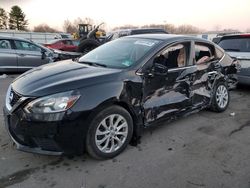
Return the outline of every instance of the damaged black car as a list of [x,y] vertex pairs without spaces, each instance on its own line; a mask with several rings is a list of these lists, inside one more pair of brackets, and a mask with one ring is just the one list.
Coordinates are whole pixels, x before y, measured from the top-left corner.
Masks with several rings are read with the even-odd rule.
[[114,157],[123,151],[129,143],[134,142],[141,136],[142,129],[189,114],[208,108],[217,112],[223,112],[228,107],[230,99],[229,94],[229,89],[235,87],[237,80],[235,76],[238,62],[232,59],[218,46],[206,40],[193,37],[163,34],[146,34],[121,38],[105,44],[83,56],[76,62],[69,60],[53,63],[32,69],[15,79],[8,88],[4,110],[6,128],[18,149],[29,152],[52,155],[71,154],[81,154],[86,150],[93,158],[102,159]]

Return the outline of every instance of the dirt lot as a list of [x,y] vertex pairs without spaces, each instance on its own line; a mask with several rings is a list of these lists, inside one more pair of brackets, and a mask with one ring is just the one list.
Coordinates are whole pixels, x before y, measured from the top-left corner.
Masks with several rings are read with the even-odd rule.
[[[195,188],[199,187],[218,188],[250,188],[250,89],[246,87],[231,92],[231,103],[227,111],[223,113],[215,113],[208,111],[203,111],[185,118],[176,121],[167,125],[145,131],[141,140],[141,144],[136,147],[130,146],[120,155],[114,159],[103,161],[97,161],[90,158],[86,155],[72,158],[39,155],[21,152],[16,150],[9,137],[4,127],[2,111],[0,109],[0,187],[35,188],[53,187],[64,188],[121,188],[125,187],[134,188],[154,188],[158,187],[167,188]],[[11,76],[4,79],[0,79],[0,107],[2,108],[4,104],[4,96],[8,86],[15,76]]]

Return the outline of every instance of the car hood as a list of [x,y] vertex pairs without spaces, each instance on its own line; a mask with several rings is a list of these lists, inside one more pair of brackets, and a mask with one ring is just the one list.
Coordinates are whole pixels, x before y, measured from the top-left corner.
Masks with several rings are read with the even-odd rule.
[[118,69],[114,69],[99,67],[90,66],[69,60],[65,60],[67,61],[62,61],[54,63],[49,64],[35,68],[21,75],[12,82],[12,87],[15,91],[24,96],[32,96],[34,97],[43,96],[60,92],[72,90],[92,85],[109,81],[114,80],[114,75],[122,71]]

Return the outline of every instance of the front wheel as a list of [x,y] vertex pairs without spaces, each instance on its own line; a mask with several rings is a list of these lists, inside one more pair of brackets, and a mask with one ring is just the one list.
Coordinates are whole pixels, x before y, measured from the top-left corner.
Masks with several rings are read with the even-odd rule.
[[89,154],[93,157],[97,159],[103,159],[112,158],[116,156],[122,152],[126,147],[131,139],[133,132],[133,122],[131,117],[129,113],[123,108],[119,106],[112,106],[103,110],[96,115],[90,125],[87,135],[86,147]]
[[222,112],[226,110],[229,104],[230,98],[228,88],[226,84],[222,82],[219,82],[216,86],[214,91],[213,93],[211,106],[210,108],[214,111],[218,112]]

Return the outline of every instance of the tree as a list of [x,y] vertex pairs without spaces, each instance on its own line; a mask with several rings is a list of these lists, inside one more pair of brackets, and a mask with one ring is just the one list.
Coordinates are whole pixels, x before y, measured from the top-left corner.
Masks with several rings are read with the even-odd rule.
[[52,33],[59,32],[59,31],[53,28],[46,24],[41,24],[39,25],[34,27],[33,31],[36,32],[51,32]]
[[77,32],[78,28],[78,27],[73,24],[68,20],[65,20],[64,23],[63,28],[66,33],[77,33],[78,31]]
[[182,25],[177,28],[175,33],[178,34],[196,34],[201,33],[201,30],[191,25]]
[[7,21],[8,19],[6,11],[2,8],[0,8],[0,29],[7,29]]
[[65,32],[70,33],[78,33],[78,25],[81,24],[87,24],[94,25],[94,20],[88,17],[86,17],[83,19],[79,17],[75,19],[74,18],[73,22],[68,20],[65,20],[64,23],[63,28]]
[[25,18],[26,16],[19,6],[13,6],[11,9],[10,13],[9,14],[9,28],[12,29],[22,30],[26,30],[28,23],[28,22]]

